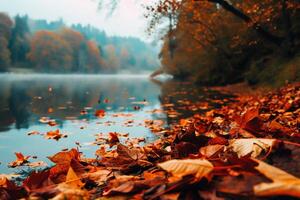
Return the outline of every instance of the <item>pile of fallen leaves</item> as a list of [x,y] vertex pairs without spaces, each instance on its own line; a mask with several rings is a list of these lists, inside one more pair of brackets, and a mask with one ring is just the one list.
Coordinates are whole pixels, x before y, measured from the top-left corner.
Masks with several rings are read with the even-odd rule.
[[[21,185],[17,185],[4,176],[0,180],[0,199],[34,198],[39,199],[158,199],[166,200],[181,199],[266,199],[270,198],[287,199],[300,198],[300,163],[300,84],[284,87],[278,91],[261,96],[239,96],[234,103],[224,106],[220,109],[209,111],[202,115],[196,115],[191,118],[180,120],[179,124],[175,125],[158,140],[153,143],[142,147],[136,146],[127,146],[120,144],[117,134],[111,134],[106,141],[114,150],[108,150],[102,147],[95,152],[96,158],[90,159],[84,158],[77,149],[58,153],[49,158],[55,165],[48,169],[38,172],[34,172],[23,181]],[[28,163],[28,157],[17,154],[17,160],[10,165],[21,165]]]

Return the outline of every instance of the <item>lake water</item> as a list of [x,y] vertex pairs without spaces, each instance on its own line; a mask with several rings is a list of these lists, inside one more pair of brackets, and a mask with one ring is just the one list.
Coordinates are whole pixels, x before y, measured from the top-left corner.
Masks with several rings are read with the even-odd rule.
[[[220,94],[201,88],[193,87],[188,83],[180,83],[172,81],[163,83],[156,83],[149,81],[148,76],[102,75],[17,75],[1,74],[0,80],[0,173],[11,173],[20,170],[7,167],[8,163],[15,160],[14,152],[21,152],[25,155],[36,156],[32,161],[44,161],[51,164],[46,157],[63,150],[78,147],[86,157],[94,157],[94,153],[99,147],[94,144],[97,134],[103,133],[104,135],[110,132],[129,133],[129,138],[145,138],[148,143],[160,136],[152,133],[145,123],[148,119],[166,122],[163,126],[167,126],[181,118],[190,116],[195,113],[207,110],[211,107],[219,106]],[[57,140],[45,138],[46,132],[58,130],[68,137]],[[100,118],[94,116],[95,110],[105,110],[105,116]],[[57,127],[42,122],[46,119],[55,120]],[[39,134],[27,135],[34,131]]]

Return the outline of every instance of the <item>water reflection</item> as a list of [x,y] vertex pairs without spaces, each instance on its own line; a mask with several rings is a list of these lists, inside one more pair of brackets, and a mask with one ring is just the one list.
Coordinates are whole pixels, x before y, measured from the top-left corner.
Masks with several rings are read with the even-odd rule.
[[177,123],[179,119],[194,116],[192,115],[203,113],[212,109],[213,108],[218,108],[232,101],[232,95],[211,90],[205,87],[196,86],[189,82],[179,82],[171,80],[163,83],[157,82],[155,83],[161,86],[161,94],[159,98],[163,109],[167,113],[167,117],[166,119],[168,124]]
[[[131,76],[127,77],[111,76],[81,76],[77,75],[73,76],[40,76],[14,77],[9,77],[12,75],[2,75],[0,82],[0,120],[1,118],[0,130],[5,132],[13,123],[16,129],[25,128],[29,128],[30,125],[39,124],[38,119],[43,116],[48,116],[63,122],[65,119],[80,117],[80,111],[85,108],[96,109],[103,109],[115,112],[135,112],[134,108],[135,102],[140,102],[145,100],[149,102],[151,107],[159,106],[158,96],[160,92],[159,87],[149,82],[146,76]],[[90,119],[94,118],[93,111],[84,117]],[[144,105],[139,105],[143,110]]]
[[[166,125],[176,122],[181,118],[188,117],[196,113],[203,112],[213,107],[217,107],[224,103],[224,95],[186,83],[170,81],[162,83],[150,81],[147,76],[113,76],[105,75],[101,76],[83,75],[9,75],[1,74],[0,79],[0,164],[0,173],[8,173],[16,170],[7,168],[7,164],[15,159],[14,152],[22,152],[26,155],[37,156],[39,160],[50,163],[46,157],[64,149],[76,147],[76,143],[80,142],[80,150],[88,157],[93,156],[98,147],[93,144],[96,134],[113,132],[128,133],[130,138],[141,137],[146,138],[146,142],[154,140],[158,137],[144,126],[146,120],[163,120]],[[57,141],[47,139],[41,135],[28,136],[27,132],[36,131],[43,134],[57,129],[68,136]],[[59,126],[53,127],[39,122],[40,117],[49,117],[56,120]],[[94,116],[95,111],[100,109],[107,111],[105,117],[100,119]],[[131,115],[118,116],[117,113],[126,113]],[[87,114],[81,115],[84,109]]]
[[[166,119],[164,114],[155,114],[151,112],[154,109],[161,109],[159,98],[160,92],[160,87],[150,82],[146,76],[105,76],[55,75],[50,76],[42,75],[26,75],[22,76],[4,75],[0,75],[0,149],[1,153],[0,162],[0,173],[4,173],[14,171],[13,169],[8,169],[6,164],[15,159],[14,152],[22,152],[27,155],[37,156],[39,160],[47,161],[46,157],[64,149],[75,147],[75,143],[79,141],[82,147],[80,150],[87,156],[93,156],[97,146],[90,145],[95,139],[95,134],[113,132],[129,133],[129,137],[144,137],[148,141],[154,140],[156,136],[152,134],[150,130],[143,125],[143,121],[149,119]],[[37,131],[41,133],[45,133],[59,128],[63,133],[68,133],[68,138],[63,138],[59,141],[49,140],[37,135],[29,136],[26,134],[31,131]],[[42,117],[50,117],[58,122],[59,127],[51,127],[38,121]],[[94,116],[94,111],[102,108],[106,111],[106,115],[103,119],[99,119]],[[115,113],[131,113],[132,116],[114,117]],[[126,125],[126,121],[134,119],[131,125]],[[88,114],[82,115],[81,110],[86,110]]]

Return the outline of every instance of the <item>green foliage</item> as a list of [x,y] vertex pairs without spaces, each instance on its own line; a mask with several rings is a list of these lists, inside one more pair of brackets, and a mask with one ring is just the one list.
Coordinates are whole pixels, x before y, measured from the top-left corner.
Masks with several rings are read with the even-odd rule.
[[15,18],[14,26],[12,30],[11,37],[9,43],[9,47],[11,54],[12,65],[13,64],[15,64],[19,62],[26,62],[26,56],[29,51],[29,29],[27,21],[28,21],[28,17],[26,16],[22,17],[18,15]]

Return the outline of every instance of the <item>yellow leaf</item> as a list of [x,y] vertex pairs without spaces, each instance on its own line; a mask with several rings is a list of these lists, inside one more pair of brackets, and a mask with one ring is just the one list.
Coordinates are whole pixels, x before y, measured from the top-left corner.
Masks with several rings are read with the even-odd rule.
[[84,186],[84,182],[83,184],[80,179],[74,171],[72,167],[70,167],[67,174],[66,178],[66,182],[65,183],[75,188],[80,188]]
[[174,160],[167,161],[163,163],[158,164],[158,166],[167,171],[175,176],[180,177],[182,177],[188,175],[193,175],[199,180],[205,177],[209,179],[210,179],[210,175],[212,170],[213,170],[213,166],[208,160],[200,159],[192,159],[178,160],[174,159]]
[[284,195],[296,197],[300,198],[300,179],[280,169],[258,160],[254,160],[260,164],[256,167],[257,170],[265,176],[273,181],[272,183],[262,183],[254,186],[254,191],[255,195],[260,196],[269,196]]
[[276,139],[272,139],[256,138],[250,138],[246,139],[234,139],[229,141],[229,148],[231,149],[238,154],[239,157],[242,157],[250,154],[252,156],[251,157],[255,158],[260,155],[263,150],[266,151],[270,149],[271,147],[275,145],[276,141]]

